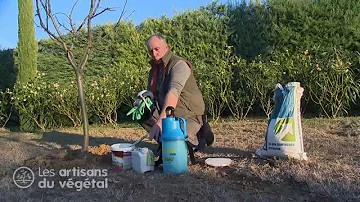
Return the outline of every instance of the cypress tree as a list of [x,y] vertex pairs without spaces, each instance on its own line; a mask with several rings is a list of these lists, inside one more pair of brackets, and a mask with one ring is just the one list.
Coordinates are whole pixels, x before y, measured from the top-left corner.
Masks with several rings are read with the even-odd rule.
[[[18,77],[18,83],[25,84],[35,78],[37,69],[37,43],[35,39],[34,19],[33,0],[18,0],[18,61],[18,70],[19,68]],[[20,113],[20,127],[22,130],[26,130],[30,129],[28,124],[29,122],[26,117],[22,117]]]

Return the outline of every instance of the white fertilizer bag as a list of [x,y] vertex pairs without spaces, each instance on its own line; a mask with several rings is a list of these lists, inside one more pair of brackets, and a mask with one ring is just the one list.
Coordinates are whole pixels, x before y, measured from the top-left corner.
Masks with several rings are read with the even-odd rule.
[[301,87],[299,82],[290,82],[284,88],[278,83],[276,87],[274,97],[273,97],[275,104],[274,110],[268,122],[268,126],[266,134],[264,147],[256,151],[256,155],[260,157],[272,157],[272,156],[293,158],[301,160],[307,160],[307,157],[303,147],[303,142],[300,109],[300,102],[304,89]]

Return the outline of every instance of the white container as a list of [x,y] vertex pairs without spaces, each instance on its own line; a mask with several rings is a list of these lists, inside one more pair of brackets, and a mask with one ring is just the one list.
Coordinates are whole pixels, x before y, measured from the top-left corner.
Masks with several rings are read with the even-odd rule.
[[154,169],[155,162],[154,161],[154,155],[152,151],[147,148],[137,148],[132,151],[132,160],[133,170],[137,172],[144,173],[149,171],[153,171]]
[[115,170],[127,170],[132,168],[132,158],[131,151],[132,149],[131,144],[127,143],[120,143],[118,144],[112,144],[110,148],[112,152],[112,168]]

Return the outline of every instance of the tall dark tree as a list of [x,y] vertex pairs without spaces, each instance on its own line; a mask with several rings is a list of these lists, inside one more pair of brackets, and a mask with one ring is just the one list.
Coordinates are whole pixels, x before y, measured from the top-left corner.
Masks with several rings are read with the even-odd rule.
[[[18,45],[18,67],[19,71],[18,76],[18,82],[25,84],[35,78],[37,69],[37,43],[35,37],[34,21],[34,17],[33,0],[18,0],[18,32],[19,36]],[[30,129],[30,125],[27,118],[20,115],[20,127],[22,130],[26,130]]]
[[35,39],[34,21],[34,17],[33,0],[18,0],[18,12],[19,10],[18,19],[18,31],[19,36],[18,47],[18,56],[19,62],[18,66],[19,70],[19,76],[18,81],[24,83],[28,82],[36,76],[37,66],[37,43]]

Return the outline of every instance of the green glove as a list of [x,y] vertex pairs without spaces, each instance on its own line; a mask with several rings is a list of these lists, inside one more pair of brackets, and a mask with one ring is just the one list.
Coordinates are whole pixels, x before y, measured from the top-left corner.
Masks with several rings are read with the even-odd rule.
[[151,107],[153,104],[152,100],[148,97],[147,98],[146,96],[145,101],[140,102],[138,105],[133,107],[126,115],[129,116],[131,113],[132,115],[132,120],[140,120],[142,115],[144,114],[145,108],[146,106],[149,109],[151,109]]

